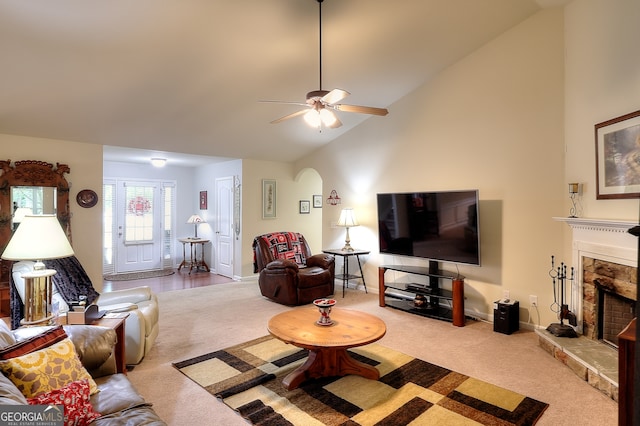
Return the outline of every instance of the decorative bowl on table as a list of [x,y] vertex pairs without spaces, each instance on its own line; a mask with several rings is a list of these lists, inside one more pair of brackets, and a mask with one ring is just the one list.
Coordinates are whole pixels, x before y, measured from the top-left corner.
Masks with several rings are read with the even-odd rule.
[[317,299],[312,302],[319,310],[321,316],[320,317],[316,324],[324,326],[329,326],[333,324],[333,322],[330,317],[330,313],[332,308],[336,303],[335,299],[324,298],[320,299]]

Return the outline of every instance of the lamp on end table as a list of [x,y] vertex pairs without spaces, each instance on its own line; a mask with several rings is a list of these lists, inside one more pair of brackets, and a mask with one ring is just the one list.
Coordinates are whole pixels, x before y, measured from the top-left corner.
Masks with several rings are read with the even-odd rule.
[[346,231],[345,246],[341,249],[344,251],[354,251],[350,244],[349,229],[351,227],[360,226],[356,218],[352,208],[346,208],[341,211],[337,226],[346,227]]
[[65,258],[75,254],[56,216],[52,215],[27,215],[21,222],[1,256],[2,259],[15,261],[24,260],[32,260],[36,261],[32,271],[21,275],[25,280],[25,288],[24,303],[25,307],[24,318],[21,322],[22,325],[39,325],[51,323],[54,316],[51,309],[52,293],[52,276],[56,274],[55,270],[46,268],[42,260]]
[[203,223],[205,223],[205,220],[200,217],[199,215],[195,214],[191,216],[190,216],[186,223],[189,224],[194,224],[195,232],[195,234],[194,239],[198,239],[197,231],[198,229],[198,224]]

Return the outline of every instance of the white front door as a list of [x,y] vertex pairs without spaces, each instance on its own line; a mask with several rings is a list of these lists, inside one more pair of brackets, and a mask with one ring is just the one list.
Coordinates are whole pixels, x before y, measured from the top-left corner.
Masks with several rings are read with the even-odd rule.
[[136,181],[118,181],[117,188],[117,260],[116,272],[120,273],[158,269],[162,269],[162,207],[161,186],[160,182]]
[[215,269],[217,274],[232,278],[233,276],[233,238],[234,234],[233,227],[233,219],[234,197],[233,177],[217,178],[215,182],[216,198],[216,222],[215,234],[216,238],[215,245],[216,249],[215,262]]

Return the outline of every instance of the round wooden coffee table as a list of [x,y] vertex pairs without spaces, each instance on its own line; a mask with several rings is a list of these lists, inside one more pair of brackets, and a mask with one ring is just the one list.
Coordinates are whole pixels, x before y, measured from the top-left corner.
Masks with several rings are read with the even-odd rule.
[[321,326],[316,323],[320,316],[318,309],[314,306],[293,309],[279,314],[271,318],[268,324],[268,331],[275,337],[285,342],[309,351],[309,356],[305,363],[286,376],[283,380],[283,384],[287,390],[295,389],[305,380],[313,378],[337,376],[352,374],[375,380],[380,379],[378,370],[351,357],[347,351],[348,348],[362,346],[377,341],[385,335],[386,331],[385,323],[381,319],[366,313],[347,309],[333,308],[330,315],[333,324],[329,326]]

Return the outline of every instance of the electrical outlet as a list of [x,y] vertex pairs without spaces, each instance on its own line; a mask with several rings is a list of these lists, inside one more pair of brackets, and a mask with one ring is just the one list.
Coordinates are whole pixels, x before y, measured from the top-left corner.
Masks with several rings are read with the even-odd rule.
[[538,307],[538,299],[537,295],[530,295],[529,298],[531,307],[532,306]]
[[510,299],[510,291],[508,290],[503,290],[503,300]]

